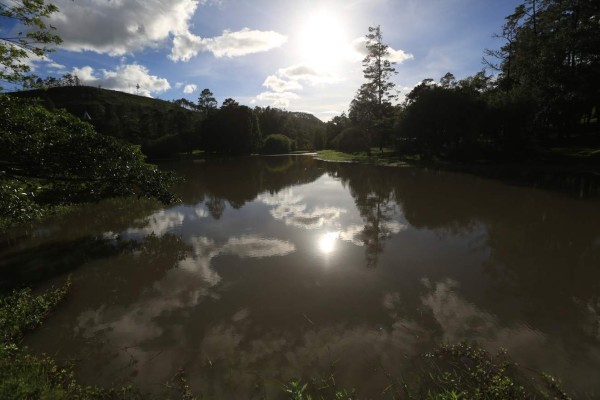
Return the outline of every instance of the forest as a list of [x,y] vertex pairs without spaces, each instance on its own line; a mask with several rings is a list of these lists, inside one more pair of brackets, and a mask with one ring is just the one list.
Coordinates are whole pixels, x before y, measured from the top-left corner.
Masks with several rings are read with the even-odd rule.
[[408,93],[401,103],[396,102],[398,95],[391,78],[397,73],[392,62],[388,62],[389,47],[384,42],[380,27],[371,27],[367,36],[368,54],[363,61],[365,83],[360,87],[350,105],[348,113],[337,116],[327,123],[327,147],[349,152],[370,151],[372,147],[393,147],[398,153],[455,160],[524,158],[533,151],[545,147],[579,145],[597,146],[600,142],[598,111],[600,104],[600,3],[593,1],[524,0],[507,18],[496,35],[500,48],[483,50],[483,70],[459,80],[450,71],[438,79],[426,77]]
[[[10,93],[15,97],[39,100],[41,105],[50,110],[63,109],[92,125],[98,133],[116,138],[140,146],[143,153],[152,159],[174,156],[179,153],[190,153],[196,150],[226,154],[275,153],[285,153],[297,150],[318,150],[323,148],[325,139],[325,124],[311,114],[287,111],[269,107],[256,107],[252,110],[230,98],[224,100],[220,108],[212,92],[204,88],[196,104],[184,98],[171,101],[166,101],[100,88],[78,85],[78,78],[67,74],[60,79],[48,78],[39,82],[45,89],[34,89]],[[263,149],[263,142],[269,145]]]

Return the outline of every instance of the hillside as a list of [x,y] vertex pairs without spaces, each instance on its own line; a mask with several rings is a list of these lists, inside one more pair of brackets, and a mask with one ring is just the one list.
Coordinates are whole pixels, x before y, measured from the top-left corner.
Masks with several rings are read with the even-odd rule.
[[185,109],[170,102],[111,90],[85,86],[66,86],[51,88],[44,90],[34,90],[11,93],[12,95],[25,98],[40,98],[47,109],[65,109],[70,113],[82,119],[87,119],[100,133],[120,138],[134,144],[142,145],[146,148],[152,147],[153,142],[166,137],[177,137],[184,140],[186,144],[195,147],[200,141],[193,139],[199,135],[201,117],[199,113]]
[[[64,86],[38,90],[32,90],[10,93],[21,98],[41,98],[43,106],[51,110],[58,109],[65,109],[70,113],[82,119],[87,119],[99,133],[119,138],[134,144],[141,145],[144,153],[151,157],[160,157],[203,148],[205,140],[202,136],[208,133],[203,131],[203,113],[185,108],[172,102],[110,90],[86,86]],[[258,118],[263,138],[271,134],[283,134],[294,140],[296,148],[304,150],[320,149],[324,146],[325,124],[313,115],[307,113],[286,111],[275,108],[262,108],[258,107],[253,110]]]

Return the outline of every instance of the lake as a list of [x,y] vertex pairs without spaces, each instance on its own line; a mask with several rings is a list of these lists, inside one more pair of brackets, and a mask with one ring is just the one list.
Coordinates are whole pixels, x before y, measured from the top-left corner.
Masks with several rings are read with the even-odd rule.
[[183,367],[193,388],[210,398],[248,398],[266,392],[270,399],[282,394],[281,385],[291,378],[325,377],[333,372],[339,387],[356,387],[361,396],[378,397],[388,384],[386,373],[398,377],[411,369],[414,359],[441,343],[474,340],[493,353],[502,347],[522,366],[558,376],[578,399],[600,395],[600,202],[458,173],[411,168],[395,168],[320,162],[308,155],[172,162],[164,165],[187,179],[175,189],[183,203],[165,208],[149,200],[109,200],[3,237],[0,249],[4,285],[21,280],[46,287],[60,283],[71,273],[73,288],[65,303],[25,342],[33,351],[50,353],[60,360],[78,360],[77,374],[84,383],[112,384],[128,379],[150,391],[157,391]]

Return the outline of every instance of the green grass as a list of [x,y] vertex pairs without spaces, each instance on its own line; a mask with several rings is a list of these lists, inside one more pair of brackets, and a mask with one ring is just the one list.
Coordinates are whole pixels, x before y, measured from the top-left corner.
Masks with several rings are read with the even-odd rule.
[[561,159],[566,161],[579,162],[600,162],[600,148],[583,146],[572,146],[570,147],[554,147],[541,152],[542,155],[555,159]]
[[317,152],[316,159],[332,162],[345,162],[371,164],[378,165],[402,167],[411,165],[420,161],[419,157],[415,156],[399,156],[393,149],[385,148],[381,151],[377,148],[373,148],[370,156],[366,152],[348,153],[332,150],[321,150]]

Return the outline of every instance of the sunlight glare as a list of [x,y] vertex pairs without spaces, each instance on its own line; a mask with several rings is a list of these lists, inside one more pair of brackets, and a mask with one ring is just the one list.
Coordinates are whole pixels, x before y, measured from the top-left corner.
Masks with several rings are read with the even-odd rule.
[[336,232],[327,232],[320,237],[319,242],[319,250],[323,253],[328,254],[334,251],[336,242],[338,237],[338,233]]
[[338,17],[334,14],[325,10],[321,10],[309,16],[302,25],[300,36],[300,40],[301,54],[305,63],[315,68],[322,69],[328,69],[343,61],[346,55],[348,44],[345,38],[345,34],[344,27]]

